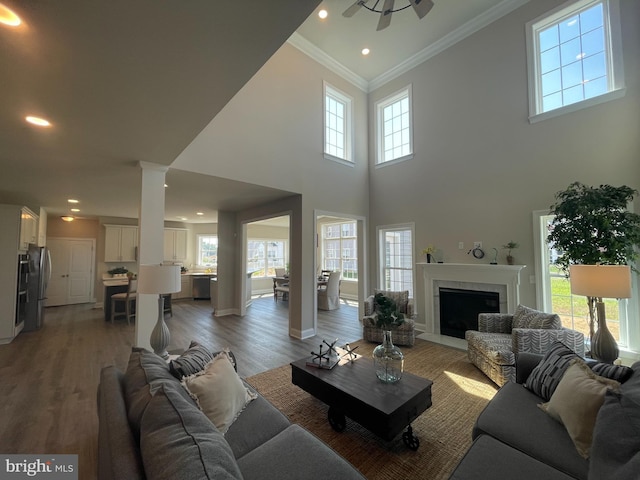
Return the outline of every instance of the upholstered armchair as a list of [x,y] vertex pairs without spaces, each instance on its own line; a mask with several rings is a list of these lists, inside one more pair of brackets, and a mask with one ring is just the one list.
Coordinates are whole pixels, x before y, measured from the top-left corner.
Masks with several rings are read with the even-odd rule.
[[374,300],[374,295],[378,293],[382,293],[387,297],[393,299],[396,303],[398,311],[405,314],[405,320],[401,325],[392,328],[392,339],[393,343],[398,345],[413,346],[415,342],[415,333],[414,308],[413,299],[409,298],[409,293],[407,290],[403,291],[388,291],[375,289],[374,294],[368,297],[364,303],[364,316],[361,321],[363,328],[363,339],[371,342],[382,343],[383,337],[382,329],[376,326],[376,316]]
[[514,314],[490,313],[482,313],[478,315],[478,331],[468,330],[465,335],[468,343],[468,358],[475,365],[497,385],[502,386],[508,381],[515,381],[516,375],[515,367],[517,355],[524,352],[540,354],[544,354],[555,341],[559,340],[579,355],[584,357],[585,349],[583,333],[562,327],[561,320],[557,314],[550,314],[519,305]]

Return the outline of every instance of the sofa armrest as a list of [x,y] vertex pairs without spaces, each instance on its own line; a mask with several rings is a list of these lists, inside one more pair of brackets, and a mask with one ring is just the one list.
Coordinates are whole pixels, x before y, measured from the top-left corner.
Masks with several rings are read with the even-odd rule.
[[513,350],[516,355],[524,352],[528,353],[545,354],[553,342],[560,341],[580,356],[584,357],[585,352],[584,343],[584,335],[577,331],[565,328],[559,329],[521,329],[517,328],[512,330]]
[[496,313],[480,313],[478,316],[478,331],[489,333],[511,333],[513,316],[512,314]]
[[365,316],[369,316],[373,314],[374,312],[374,296],[372,295],[368,297],[367,297],[364,302],[364,314]]
[[540,354],[528,353],[520,353],[516,358],[516,382],[520,384],[524,384],[527,379],[532,371],[539,363],[544,356]]

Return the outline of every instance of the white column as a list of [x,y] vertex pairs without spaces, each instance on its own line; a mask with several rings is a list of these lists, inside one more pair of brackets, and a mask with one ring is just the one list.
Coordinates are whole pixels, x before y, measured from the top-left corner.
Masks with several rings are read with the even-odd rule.
[[[139,251],[138,260],[139,264],[159,264],[163,263],[165,194],[165,175],[168,170],[167,166],[145,162],[140,162],[141,172],[141,196],[139,214]],[[150,344],[150,336],[158,317],[158,300],[156,295],[144,294],[138,294],[136,312],[135,346],[151,349]]]

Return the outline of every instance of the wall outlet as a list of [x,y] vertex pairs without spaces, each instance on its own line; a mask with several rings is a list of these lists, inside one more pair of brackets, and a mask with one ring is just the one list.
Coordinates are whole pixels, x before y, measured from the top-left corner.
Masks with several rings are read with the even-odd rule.
[[477,241],[472,245],[474,245],[474,249],[477,248],[482,248],[482,242],[478,241]]
[[458,248],[459,250],[463,250],[464,248],[464,241],[463,243],[462,241],[458,243]]

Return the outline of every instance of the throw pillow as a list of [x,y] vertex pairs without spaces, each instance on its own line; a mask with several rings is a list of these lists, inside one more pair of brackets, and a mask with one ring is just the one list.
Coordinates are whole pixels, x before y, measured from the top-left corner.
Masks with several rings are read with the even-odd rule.
[[594,430],[590,460],[589,475],[589,480],[611,479],[622,480],[637,480],[640,469],[640,413],[638,409],[639,391],[634,392],[625,391],[621,393],[607,391],[605,401],[598,414]]
[[574,359],[559,383],[549,402],[538,405],[552,417],[564,425],[578,452],[584,459],[589,457],[596,418],[601,407],[608,389],[616,389],[620,386],[619,382],[598,376],[580,359]]
[[613,365],[605,363],[597,363],[589,365],[593,372],[600,376],[615,380],[621,383],[626,382],[632,375],[633,371],[630,367],[621,365]]
[[[213,353],[208,349],[196,341],[191,341],[189,348],[177,358],[170,361],[169,366],[170,371],[177,379],[181,379],[186,376],[192,375],[204,369],[207,364],[220,352]],[[236,372],[237,368],[235,357],[232,352],[228,350],[224,350],[229,357]]]
[[242,381],[235,371],[229,358],[225,352],[221,352],[201,371],[193,375],[183,378],[182,384],[197,403],[199,407],[220,431],[224,434],[249,402],[258,396],[245,387]]
[[140,447],[147,480],[172,480],[178,478],[193,479],[197,478],[220,479],[241,479],[242,475],[233,455],[231,448],[222,435],[200,410],[180,395],[181,386],[163,385],[154,394],[142,418]]
[[560,341],[556,341],[551,346],[538,365],[533,369],[524,385],[528,389],[546,401],[549,401],[565,372],[568,368],[571,360],[579,358],[577,354],[570,349]]
[[557,314],[551,314],[533,309],[519,304],[513,316],[512,328],[537,329],[561,329],[562,327],[561,320]]

